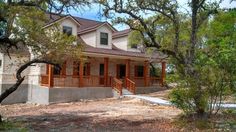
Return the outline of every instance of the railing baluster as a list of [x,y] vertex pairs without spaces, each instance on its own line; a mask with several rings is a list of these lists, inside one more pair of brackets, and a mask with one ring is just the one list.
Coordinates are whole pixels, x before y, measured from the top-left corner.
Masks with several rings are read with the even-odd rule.
[[114,82],[113,89],[117,91],[118,91],[121,96],[122,94],[122,87],[123,83],[119,80],[116,78],[112,79],[114,80],[113,84]]
[[126,84],[127,88],[127,90],[133,93],[134,95],[135,93],[136,90],[134,89],[136,89],[135,84],[136,83],[131,80],[127,78],[126,79],[127,86]]

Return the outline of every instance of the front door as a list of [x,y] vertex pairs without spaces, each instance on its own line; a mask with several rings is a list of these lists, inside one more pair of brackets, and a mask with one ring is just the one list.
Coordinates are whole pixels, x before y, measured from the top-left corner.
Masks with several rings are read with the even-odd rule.
[[100,85],[104,85],[104,64],[100,64],[99,69],[99,83]]
[[118,64],[117,67],[117,78],[120,79],[124,79],[126,74],[126,66],[123,64]]

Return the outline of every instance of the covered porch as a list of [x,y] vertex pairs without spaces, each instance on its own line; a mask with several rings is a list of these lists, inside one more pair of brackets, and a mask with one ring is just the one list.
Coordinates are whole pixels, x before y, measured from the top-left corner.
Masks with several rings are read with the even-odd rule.
[[103,56],[98,57],[94,55],[89,55],[86,60],[75,61],[75,60],[69,58],[61,65],[62,69],[60,70],[56,69],[51,65],[46,65],[42,67],[41,71],[41,86],[45,86],[49,88],[57,88],[76,87],[80,88],[87,87],[111,87],[115,89],[119,92],[121,88],[126,88],[134,94],[136,87],[147,87],[159,85],[163,85],[165,78],[165,74],[166,62],[161,62],[161,75],[158,77],[154,77],[150,75],[150,66],[149,62],[146,58],[124,57],[119,57],[119,58],[111,56],[107,57]]

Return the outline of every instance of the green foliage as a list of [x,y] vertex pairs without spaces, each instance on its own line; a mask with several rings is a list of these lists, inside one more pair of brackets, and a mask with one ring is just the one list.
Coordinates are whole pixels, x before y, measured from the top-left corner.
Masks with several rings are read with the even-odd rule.
[[[197,72],[198,79],[194,79],[190,77],[186,76],[179,78],[175,79],[181,79],[186,81],[177,81],[180,88],[174,89],[170,95],[172,103],[176,105],[177,107],[183,109],[187,113],[194,112],[196,104],[205,110],[210,114],[213,112],[217,105],[210,105],[213,104],[217,104],[223,101],[225,96],[230,95],[235,91],[236,71],[235,67],[236,63],[236,37],[235,39],[236,29],[235,25],[236,17],[236,11],[229,11],[225,12],[221,12],[214,17],[200,32],[206,32],[200,37],[204,40],[200,48],[196,50],[196,59],[194,63],[194,68]],[[200,84],[201,90],[199,91],[199,86]]]
[[[197,90],[196,88],[189,88],[178,86],[178,87],[173,89],[170,94],[169,97],[170,97],[170,101],[178,108],[182,109],[186,114],[191,114],[195,112],[196,112],[196,102],[195,98]],[[207,93],[205,92],[201,92],[204,94],[200,96],[202,97],[197,99],[199,99],[198,102],[199,102],[198,107],[201,107],[203,109],[207,109],[208,104],[207,99]]]
[[192,90],[181,88],[175,88],[177,89],[173,89],[170,94],[170,96],[169,94],[171,101],[170,99],[171,103],[172,103],[178,108],[182,109],[185,113],[190,113],[194,111],[193,106],[192,108],[193,102],[192,104],[193,99],[191,95],[194,94],[190,91]]
[[[13,42],[17,42],[22,43],[29,48],[31,52],[35,57],[46,58],[52,61],[61,61],[64,59],[66,59],[65,56],[71,56],[75,58],[81,58],[81,46],[77,41],[75,36],[68,36],[62,33],[62,30],[60,26],[56,24],[51,26],[48,28],[43,28],[47,23],[49,18],[44,11],[34,6],[17,6],[8,4],[4,2],[1,2],[0,5],[1,6],[0,11],[2,18],[6,19],[6,22],[0,20],[0,25],[5,25],[5,27],[1,26],[0,30],[1,34],[5,33],[5,36],[9,37]],[[42,5],[42,7],[46,8],[46,5]],[[44,4],[46,3],[41,3]]]
[[22,132],[26,132],[29,131],[25,128],[19,123],[15,123],[7,121],[4,121],[0,123],[0,131],[13,131]]
[[128,37],[128,46],[132,47],[133,46],[139,46],[137,45],[142,44],[142,39],[143,41],[142,37],[143,38],[141,34],[140,33],[136,31],[132,31],[130,35]]

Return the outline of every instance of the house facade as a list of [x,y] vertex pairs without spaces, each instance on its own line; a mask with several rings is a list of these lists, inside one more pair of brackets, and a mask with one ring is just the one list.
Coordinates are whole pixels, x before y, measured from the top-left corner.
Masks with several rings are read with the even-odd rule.
[[[125,89],[132,94],[140,93],[140,91],[147,91],[151,89],[157,89],[158,86],[162,86],[165,78],[165,72],[166,62],[158,58],[162,58],[159,56],[155,61],[150,62],[151,55],[149,55],[142,51],[136,46],[129,46],[128,41],[128,36],[131,30],[129,29],[121,31],[117,31],[113,26],[106,22],[101,22],[72,16],[68,15],[62,16],[51,14],[49,23],[43,27],[48,28],[58,23],[61,27],[63,32],[69,35],[75,35],[82,43],[83,47],[83,51],[82,53],[85,59],[81,60],[75,60],[69,57],[65,57],[65,60],[63,60],[62,69],[57,69],[51,65],[43,64],[37,64],[31,67],[24,73],[27,77],[22,86],[13,94],[8,97],[5,102],[7,103],[22,102],[29,102],[45,104],[57,102],[62,102],[77,101],[81,99],[87,99],[113,97],[115,93],[119,96],[123,94],[123,89]],[[14,83],[14,74],[15,70],[11,69],[7,70],[3,69],[7,66],[7,55],[1,54],[3,58],[1,62],[2,67],[1,72],[2,91],[11,84]],[[161,70],[161,74],[159,77],[151,76],[150,71],[150,63],[159,63]],[[24,55],[23,59],[32,59],[33,55]],[[23,98],[22,100],[16,98],[16,97]],[[9,75],[5,75],[8,71]]]

